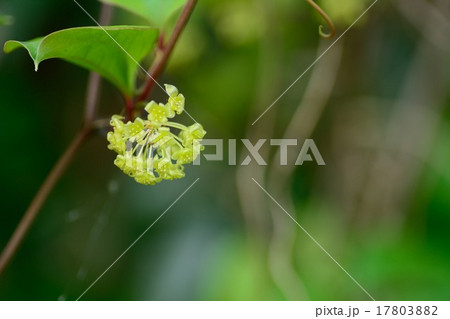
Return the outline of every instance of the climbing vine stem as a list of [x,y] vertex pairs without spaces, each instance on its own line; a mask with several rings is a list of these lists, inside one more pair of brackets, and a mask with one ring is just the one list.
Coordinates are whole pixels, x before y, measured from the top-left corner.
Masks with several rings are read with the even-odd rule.
[[[57,162],[46,178],[36,194],[0,255],[0,275],[2,274],[13,257],[25,237],[38,214],[42,206],[54,187],[66,170],[80,148],[92,132],[94,128],[93,124],[95,119],[96,111],[101,83],[101,79],[99,75],[91,72],[89,77],[86,94],[86,99],[84,117],[84,123],[81,129],[76,135],[71,143]],[[100,11],[99,23],[103,25],[109,24],[111,20],[113,10],[111,6],[103,4]]]
[[84,127],[75,137],[72,142],[53,168],[41,186],[8,242],[0,256],[0,274],[4,271],[9,262],[12,258],[17,250],[38,214],[40,209],[55,185],[63,174],[73,158],[90,133],[90,129],[88,127]]
[[[159,46],[162,47],[160,53],[155,60],[149,71],[149,76],[145,84],[139,97],[137,103],[142,102],[146,100],[154,85],[156,80],[162,72],[177,42],[179,37],[184,29],[195,7],[197,0],[189,0],[186,4],[182,11],[171,35],[167,43],[160,43]],[[163,38],[160,38],[162,42]]]
[[319,33],[322,37],[327,38],[331,38],[335,35],[336,31],[335,27],[332,21],[323,9],[312,0],[305,0],[321,15],[328,25],[329,30],[328,34],[323,31],[323,27],[321,24],[319,27]]

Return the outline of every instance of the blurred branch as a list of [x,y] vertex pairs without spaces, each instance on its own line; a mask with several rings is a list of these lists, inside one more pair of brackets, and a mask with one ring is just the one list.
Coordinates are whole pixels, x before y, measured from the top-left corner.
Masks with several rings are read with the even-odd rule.
[[[359,226],[370,225],[375,218],[380,219],[381,215],[388,219],[391,226],[402,227],[405,217],[405,207],[411,198],[416,187],[423,164],[406,154],[414,154],[424,160],[428,157],[441,121],[447,92],[445,67],[444,69],[443,64],[446,59],[446,53],[450,48],[450,42],[446,43],[444,50],[437,50],[434,44],[430,43],[428,39],[422,38],[419,44],[404,81],[401,93],[393,108],[383,140],[378,148],[380,150],[376,155],[369,172],[368,178],[361,197],[361,203],[358,210],[364,219],[364,224]],[[427,18],[424,32],[432,32],[435,26],[435,21]],[[422,12],[425,17],[430,13]],[[397,150],[395,154],[388,150]]]
[[[54,187],[66,170],[72,160],[80,148],[92,131],[92,127],[95,116],[99,93],[101,80],[98,75],[91,73],[89,78],[86,99],[84,122],[82,129],[77,134],[71,143],[51,171],[43,183],[26,211],[8,242],[0,255],[0,275],[1,275],[13,257],[29,230],[44,203]],[[111,6],[106,5],[102,5],[99,22],[103,25],[108,24],[112,16]]]
[[[265,167],[257,165],[242,166],[238,165],[236,172],[236,183],[240,203],[247,230],[247,234],[250,241],[259,240],[266,240],[271,227],[271,223],[265,194],[257,187],[247,184],[255,178],[263,182],[265,173]],[[281,39],[276,29],[268,28],[260,42],[260,46],[258,54],[258,79],[254,102],[252,104],[251,113],[261,113],[266,106],[281,89],[283,70],[278,62],[283,60]],[[268,265],[272,279],[287,300],[307,299],[307,294],[303,282],[298,276],[290,263],[290,252],[289,248],[279,246],[279,254],[274,258],[279,258],[281,267],[272,267],[273,263]],[[273,135],[276,122],[276,112],[271,112],[264,121],[260,121],[254,125],[248,127],[245,137],[252,139],[264,137]],[[254,0],[254,6],[260,10],[258,14],[268,21],[274,21],[276,12],[272,1],[266,1]],[[269,149],[261,149],[260,154],[264,157],[270,156]],[[269,252],[263,252],[265,259]],[[269,257],[269,261],[274,259]]]
[[[336,44],[329,56],[316,66],[311,76],[303,97],[289,123],[282,137],[287,139],[292,138],[305,139],[310,138],[316,127],[321,117],[327,103],[330,98],[331,94],[336,82],[343,51],[344,42],[342,40]],[[280,179],[286,179],[296,167],[292,165],[278,166],[272,168],[273,178],[281,174],[284,176]],[[318,56],[328,46],[323,40],[318,49]],[[279,148],[274,156],[274,162],[279,156]]]
[[[312,74],[302,99],[284,133],[283,138],[290,138],[305,139],[310,137],[316,126],[330,97],[336,81],[342,55],[343,47],[343,42],[339,42],[335,47],[328,57],[315,67]],[[289,262],[294,246],[297,230],[292,223],[292,221],[281,216],[278,207],[271,203],[269,207],[272,218],[274,228],[270,243],[269,254],[269,263],[275,280],[280,287],[285,292],[289,292],[293,300],[293,283],[300,280]],[[279,165],[274,165],[269,168],[267,182],[268,188],[275,194],[276,198],[288,206],[287,210],[296,211],[290,194],[289,187],[292,173],[296,166],[292,165],[281,166]],[[321,44],[318,48],[318,56],[324,51],[325,43],[323,40]],[[278,149],[271,162],[276,162],[280,155]]]
[[[273,98],[282,88],[280,85],[283,71],[279,61],[283,60],[281,37],[276,29],[268,27],[264,32],[264,37],[261,38],[258,49],[256,72],[257,72],[254,98],[249,109],[249,114],[254,114],[255,118],[258,114],[261,114]],[[261,182],[264,178],[265,169],[261,166],[257,165],[251,165],[247,166],[237,165],[236,173],[235,177],[238,197],[246,228],[246,233],[250,240],[259,240],[266,237],[267,232],[270,227],[270,221],[267,213],[263,214],[260,212],[267,212],[267,206],[264,202],[265,198],[265,194],[258,188],[248,186],[248,181],[252,182],[251,178],[255,178]],[[276,121],[276,112],[269,112],[265,121],[259,121],[253,126],[248,126],[245,136],[250,139],[259,138],[262,136],[269,136],[273,134]],[[269,0],[253,0],[253,6],[259,10],[258,15],[266,21],[273,21],[279,17],[274,17],[276,10],[273,10],[274,3]],[[267,149],[261,149],[260,153],[264,157],[269,155]],[[241,161],[247,155],[241,154]]]
[[[268,262],[271,275],[275,283],[288,300],[307,299],[307,292],[301,279],[291,263],[293,246],[297,235],[290,222],[280,217],[278,210],[275,214],[272,206],[269,210],[272,218],[273,230],[269,245]],[[318,120],[334,86],[343,46],[338,46],[335,53],[315,68],[303,99],[291,121],[285,135],[292,134],[296,137],[300,135],[308,135],[313,129]],[[248,182],[253,176],[263,181],[266,174],[266,167],[252,165],[244,167],[240,165],[237,170],[236,179],[241,206],[248,225],[260,231],[266,237],[268,225],[267,218],[266,212],[268,207],[263,193],[259,189],[248,186]],[[260,56],[266,59],[261,62],[261,73],[259,77],[260,81],[257,95],[259,99],[254,105],[264,105],[276,88],[277,78],[279,78],[279,68],[276,64],[273,69],[269,69],[274,62],[282,59],[277,56],[273,56],[279,46],[276,45],[277,35],[273,34],[273,30],[267,30],[261,46]],[[274,129],[275,122],[275,114],[263,123],[250,127],[246,135],[248,138],[266,136],[270,136]],[[318,49],[318,54],[323,51],[324,41]],[[259,154],[264,154],[268,155],[266,150],[262,150]],[[285,190],[284,186],[277,189],[278,195],[280,189]],[[324,72],[328,77],[323,78]],[[257,1],[259,7],[261,2]]]
[[449,36],[450,30],[450,19],[443,14],[445,11],[438,7],[438,3],[434,3],[420,0],[397,1],[399,0],[393,2],[400,14],[414,27],[421,33],[424,38],[431,42],[437,47],[443,50],[450,51],[450,40]]
[[142,92],[138,99],[138,103],[146,100],[155,83],[156,78],[161,74],[174,48],[192,13],[197,2],[197,0],[189,0],[186,4],[178,19],[170,38],[166,44],[162,44],[162,50],[161,54],[159,58],[157,57],[154,62],[149,71],[150,76],[145,84]]
[[[85,125],[89,126],[94,120],[96,115],[96,110],[99,98],[99,95],[101,87],[101,78],[99,74],[94,72],[90,72],[89,77],[87,88],[86,98],[85,105]],[[113,7],[104,3],[101,8],[99,23],[101,25],[105,25],[109,24],[112,18],[113,11]]]

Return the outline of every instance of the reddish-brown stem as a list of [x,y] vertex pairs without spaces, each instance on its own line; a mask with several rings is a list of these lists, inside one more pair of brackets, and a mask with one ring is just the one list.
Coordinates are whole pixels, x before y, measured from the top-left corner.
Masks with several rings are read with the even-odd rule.
[[184,29],[188,21],[197,2],[197,0],[189,0],[186,4],[181,13],[178,19],[174,29],[167,43],[164,45],[161,53],[155,60],[149,71],[149,77],[146,82],[143,90],[138,99],[138,103],[146,100],[155,83],[156,78],[161,74],[171,54],[180,35]]
[[133,119],[134,105],[133,98],[129,97],[125,97],[126,113],[126,119],[132,121]]
[[164,35],[165,34],[161,33],[158,38],[158,48],[159,50],[163,50],[164,46]]
[[53,188],[64,172],[78,150],[89,134],[91,130],[87,127],[84,127],[75,137],[70,145],[58,161],[49,174],[40,188],[17,227],[0,256],[0,276],[20,245],[29,229],[36,217],[41,207]]
[[[84,118],[84,124],[82,128],[77,134],[69,146],[57,162],[41,186],[13,233],[0,255],[0,276],[13,257],[26,235],[37,216],[42,206],[54,187],[65,171],[79,149],[92,131],[94,122],[101,81],[98,75],[91,73],[89,78],[86,96],[86,102]],[[112,16],[112,8],[108,5],[102,5],[99,21],[103,25],[108,24]]]

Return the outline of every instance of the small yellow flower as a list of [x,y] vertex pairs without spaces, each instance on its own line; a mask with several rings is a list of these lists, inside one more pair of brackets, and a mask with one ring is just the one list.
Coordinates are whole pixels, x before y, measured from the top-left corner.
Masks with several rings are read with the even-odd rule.
[[169,108],[177,114],[181,114],[183,112],[185,103],[185,99],[183,95],[178,92],[177,88],[171,85],[170,85],[165,84],[166,92],[167,92],[169,96],[168,104]]

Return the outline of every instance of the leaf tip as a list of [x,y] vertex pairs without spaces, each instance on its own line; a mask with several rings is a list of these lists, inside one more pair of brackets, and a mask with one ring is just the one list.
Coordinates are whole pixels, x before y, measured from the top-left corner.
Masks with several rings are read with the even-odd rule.
[[10,41],[6,41],[3,46],[3,49],[4,53],[10,53],[11,50],[9,48],[9,43],[12,41],[8,40]]

